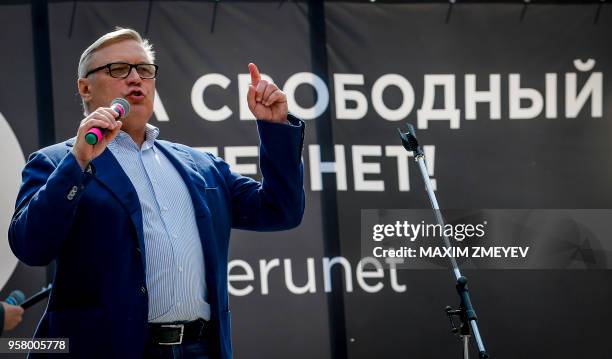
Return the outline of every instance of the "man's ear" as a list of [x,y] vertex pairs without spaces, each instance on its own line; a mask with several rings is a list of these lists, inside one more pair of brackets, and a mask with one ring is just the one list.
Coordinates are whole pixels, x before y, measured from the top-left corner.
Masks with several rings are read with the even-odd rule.
[[77,81],[78,90],[80,95],[83,100],[83,101],[88,102],[90,101],[92,97],[91,88],[91,84],[88,78],[79,78]]

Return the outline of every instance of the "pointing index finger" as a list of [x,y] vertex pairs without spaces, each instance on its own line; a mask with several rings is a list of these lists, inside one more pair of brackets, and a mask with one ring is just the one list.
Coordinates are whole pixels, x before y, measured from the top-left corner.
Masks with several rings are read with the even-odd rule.
[[261,78],[260,73],[257,67],[254,63],[249,63],[249,65],[248,66],[251,77],[251,84],[254,86],[256,86],[259,82]]

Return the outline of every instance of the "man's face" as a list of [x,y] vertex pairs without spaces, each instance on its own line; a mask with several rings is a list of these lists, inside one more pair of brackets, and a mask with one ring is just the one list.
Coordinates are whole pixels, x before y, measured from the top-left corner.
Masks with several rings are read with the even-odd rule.
[[[153,104],[155,92],[155,79],[141,79],[133,67],[126,79],[111,77],[108,70],[104,69],[91,74],[85,79],[79,79],[78,84],[80,94],[85,101],[90,112],[94,111],[99,107],[108,107],[113,99],[118,97],[125,98],[131,105],[130,113],[123,121],[122,130],[139,129],[144,127],[153,113]],[[124,40],[106,46],[93,53],[86,71],[114,62],[123,62],[131,64],[150,63],[144,48],[135,40]]]

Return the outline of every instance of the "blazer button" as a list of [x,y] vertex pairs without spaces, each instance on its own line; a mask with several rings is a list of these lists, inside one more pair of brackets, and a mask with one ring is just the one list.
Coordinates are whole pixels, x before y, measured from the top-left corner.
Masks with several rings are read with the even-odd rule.
[[67,199],[69,200],[73,200],[78,190],[78,188],[77,186],[73,186],[70,191],[67,195]]
[[141,293],[145,294],[146,293],[146,289],[143,285],[141,288]]

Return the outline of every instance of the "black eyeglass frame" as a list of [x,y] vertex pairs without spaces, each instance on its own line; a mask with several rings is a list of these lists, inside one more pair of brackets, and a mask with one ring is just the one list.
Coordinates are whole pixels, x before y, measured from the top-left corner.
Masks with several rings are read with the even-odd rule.
[[[133,68],[135,69],[137,74],[143,79],[155,79],[157,75],[159,65],[153,64],[143,63],[137,64],[133,64],[122,62],[113,62],[101,66],[91,70],[86,73],[84,77],[86,78],[91,74],[99,71],[104,69],[108,69],[108,73],[110,77],[123,79],[127,78],[130,74]],[[126,75],[122,77],[116,77],[112,75],[111,70],[111,66],[117,64],[128,65],[130,68]],[[138,72],[137,67],[142,65],[154,66],[155,70],[153,77],[149,77],[143,78]]]

